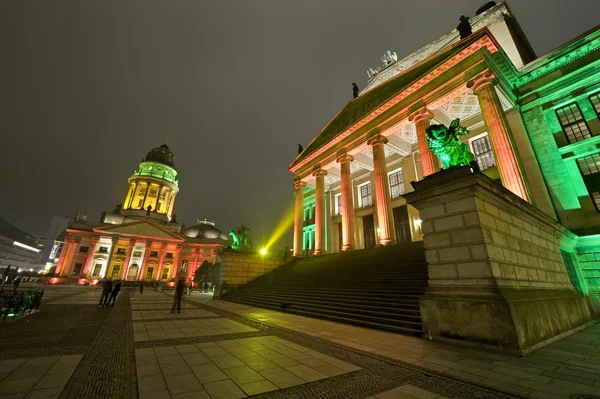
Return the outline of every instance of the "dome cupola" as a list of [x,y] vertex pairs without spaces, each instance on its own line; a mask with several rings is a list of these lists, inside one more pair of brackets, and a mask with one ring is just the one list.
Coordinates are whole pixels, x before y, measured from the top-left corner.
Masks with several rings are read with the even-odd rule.
[[230,240],[227,234],[223,233],[215,227],[215,223],[205,219],[203,220],[197,220],[196,225],[185,228],[182,232],[184,236],[192,238],[207,239],[213,239]]

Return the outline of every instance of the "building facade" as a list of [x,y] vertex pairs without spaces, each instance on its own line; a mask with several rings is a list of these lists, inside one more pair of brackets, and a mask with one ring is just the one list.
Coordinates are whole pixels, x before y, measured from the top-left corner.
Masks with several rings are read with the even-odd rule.
[[403,59],[384,55],[384,64],[375,70],[369,69],[369,81],[358,97],[349,102],[295,159],[288,168],[294,175],[295,199],[294,256],[303,256],[423,240],[420,213],[403,199],[403,195],[414,190],[410,182],[419,181],[440,170],[441,163],[427,145],[426,130],[432,123],[448,125],[456,118],[471,132],[461,139],[470,149],[484,173],[567,228],[569,233],[561,237],[561,251],[572,283],[578,291],[588,294],[600,294],[600,39],[600,27],[588,32],[547,55],[537,58],[507,4],[489,2],[471,20],[473,33],[462,39],[456,29]]
[[39,245],[38,237],[32,235],[19,229],[3,218],[0,218],[0,276],[8,268],[14,272],[18,269],[21,271],[39,271],[42,269],[41,256],[41,249]]
[[198,220],[195,225],[185,228],[178,222],[173,212],[176,195],[179,191],[175,158],[167,145],[163,144],[149,152],[129,180],[129,186],[123,203],[118,205],[111,213],[102,213],[100,222],[90,222],[85,214],[75,220],[55,242],[50,258],[58,259],[54,273],[60,277],[83,280],[97,280],[103,277],[128,281],[171,281],[179,279],[191,280],[195,270],[205,261],[217,263],[220,250],[231,243],[228,236],[216,228],[214,223],[206,220]]

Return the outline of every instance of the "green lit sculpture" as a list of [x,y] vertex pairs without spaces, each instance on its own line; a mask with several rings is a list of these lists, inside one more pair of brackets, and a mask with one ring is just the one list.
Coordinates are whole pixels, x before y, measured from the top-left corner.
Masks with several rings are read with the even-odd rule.
[[468,146],[460,141],[459,137],[464,136],[470,131],[459,125],[461,119],[457,118],[451,122],[450,127],[440,124],[432,125],[426,129],[426,136],[429,147],[441,161],[445,170],[456,166],[473,165],[475,160],[474,156],[469,150]]
[[235,247],[252,248],[254,244],[253,239],[247,232],[252,231],[247,227],[243,225],[238,227],[237,231],[229,230],[229,234],[232,238],[233,242],[232,246]]

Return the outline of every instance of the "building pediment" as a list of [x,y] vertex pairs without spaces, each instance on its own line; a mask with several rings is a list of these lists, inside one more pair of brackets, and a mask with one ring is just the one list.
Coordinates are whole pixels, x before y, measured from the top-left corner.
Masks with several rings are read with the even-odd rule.
[[104,234],[124,236],[139,239],[156,239],[172,241],[183,242],[184,238],[150,222],[146,221],[137,221],[135,222],[127,223],[118,225],[114,225],[95,228],[93,232]]

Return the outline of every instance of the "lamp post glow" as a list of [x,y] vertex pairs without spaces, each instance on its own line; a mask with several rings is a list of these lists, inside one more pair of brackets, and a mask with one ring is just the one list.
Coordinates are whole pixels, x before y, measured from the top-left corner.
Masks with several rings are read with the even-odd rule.
[[264,256],[265,255],[267,254],[267,249],[265,248],[263,248],[260,250],[260,254]]

